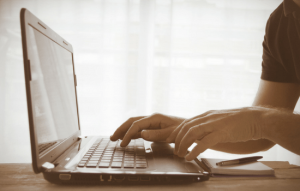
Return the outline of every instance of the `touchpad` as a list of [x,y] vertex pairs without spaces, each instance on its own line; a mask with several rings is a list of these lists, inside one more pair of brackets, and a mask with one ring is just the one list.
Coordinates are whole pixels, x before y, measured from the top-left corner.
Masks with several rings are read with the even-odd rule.
[[156,168],[162,171],[171,172],[178,172],[193,173],[197,173],[202,170],[199,166],[195,161],[187,161],[183,158],[177,157],[179,156],[174,155],[173,150],[174,152],[174,144],[165,143],[161,142],[157,142],[155,143],[151,143],[151,147],[155,162]]
[[174,148],[173,143],[171,146],[169,143],[159,142],[153,142],[155,143],[151,143],[151,145],[152,151],[154,155],[173,155]]

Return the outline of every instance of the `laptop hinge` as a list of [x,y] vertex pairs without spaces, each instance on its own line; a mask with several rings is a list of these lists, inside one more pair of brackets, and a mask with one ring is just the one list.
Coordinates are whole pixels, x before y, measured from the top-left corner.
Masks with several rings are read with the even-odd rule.
[[42,169],[45,170],[50,170],[56,167],[55,166],[55,165],[49,162],[45,162],[42,166]]

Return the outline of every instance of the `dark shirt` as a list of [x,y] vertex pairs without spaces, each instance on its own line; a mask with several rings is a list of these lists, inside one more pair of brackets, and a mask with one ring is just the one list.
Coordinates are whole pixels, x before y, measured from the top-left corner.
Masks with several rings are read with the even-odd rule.
[[270,16],[266,26],[266,31],[264,40],[263,45],[263,53],[262,72],[261,79],[269,81],[277,82],[290,83],[296,83],[300,84],[300,8],[291,0],[284,0],[274,12]]

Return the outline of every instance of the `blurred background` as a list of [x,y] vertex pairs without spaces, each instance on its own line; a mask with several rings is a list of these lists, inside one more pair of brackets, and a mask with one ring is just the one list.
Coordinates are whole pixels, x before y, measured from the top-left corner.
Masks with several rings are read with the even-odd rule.
[[[26,8],[73,45],[74,50],[75,66],[78,82],[78,96],[82,134],[87,135],[109,135],[130,116],[148,115],[156,112],[189,118],[211,109],[227,109],[252,105],[258,86],[261,74],[262,48],[266,21],[273,10],[280,4],[282,0],[127,0],[0,0],[0,158],[0,162],[31,162],[30,146],[21,39],[19,14],[22,7]],[[281,160],[300,165],[300,157],[278,146],[276,146],[266,152],[257,153],[252,155],[263,155],[265,160]],[[220,158],[230,158],[238,156],[210,150],[203,154]],[[295,109],[300,112],[300,106]]]

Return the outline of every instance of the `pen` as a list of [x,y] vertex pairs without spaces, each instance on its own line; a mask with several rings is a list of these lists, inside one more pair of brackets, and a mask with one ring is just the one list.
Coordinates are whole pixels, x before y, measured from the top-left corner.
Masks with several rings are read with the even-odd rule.
[[252,156],[254,157],[249,157],[236,159],[232,160],[222,161],[215,164],[218,166],[224,166],[238,164],[243,164],[256,161],[259,159],[264,158],[261,156]]

